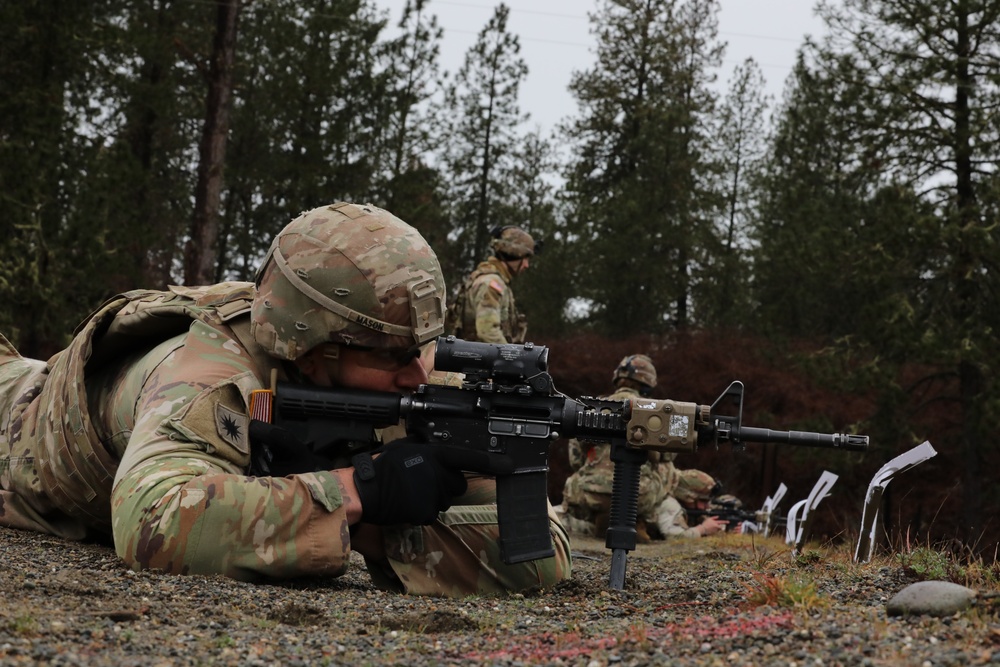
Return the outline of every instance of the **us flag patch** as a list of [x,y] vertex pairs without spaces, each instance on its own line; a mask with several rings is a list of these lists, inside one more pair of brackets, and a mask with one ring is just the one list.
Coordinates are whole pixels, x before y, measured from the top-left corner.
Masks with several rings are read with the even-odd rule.
[[271,390],[262,389],[260,390],[252,390],[250,398],[250,419],[271,423],[272,415],[273,395]]

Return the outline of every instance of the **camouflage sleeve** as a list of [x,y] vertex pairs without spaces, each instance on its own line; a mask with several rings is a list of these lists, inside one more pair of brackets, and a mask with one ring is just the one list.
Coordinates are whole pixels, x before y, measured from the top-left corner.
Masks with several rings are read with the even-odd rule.
[[499,276],[492,274],[485,274],[476,280],[470,288],[469,303],[474,306],[475,312],[476,340],[483,342],[502,344],[509,342],[503,332],[501,324],[502,320],[502,310],[501,305],[504,292],[508,287]]
[[673,496],[668,496],[659,507],[656,519],[657,525],[663,537],[701,537],[696,527],[689,527],[686,515],[682,506]]
[[248,369],[249,361],[234,343],[206,327],[194,325],[184,345],[159,364],[145,382],[136,409],[136,420],[117,474],[112,499],[113,532],[117,552],[133,569],[154,568],[176,573],[222,574],[241,579],[343,573],[351,545],[339,482],[332,473],[320,472],[278,478],[250,477],[243,474],[250,459],[244,395],[261,384]]
[[132,569],[156,569],[179,574],[219,574],[246,580],[262,576],[278,578],[320,574],[339,575],[346,569],[349,547],[346,515],[340,511],[339,485],[331,473],[317,473],[278,478],[252,478],[225,472],[194,453],[188,459],[179,454],[154,459],[125,475],[115,489],[112,500],[115,546],[119,555]]
[[572,471],[578,470],[585,464],[585,456],[583,447],[579,440],[573,438],[568,441],[567,451],[570,469]]
[[662,465],[651,465],[647,462],[641,465],[639,491],[637,502],[637,509],[639,518],[655,517],[662,502],[667,496],[665,489],[668,479]]

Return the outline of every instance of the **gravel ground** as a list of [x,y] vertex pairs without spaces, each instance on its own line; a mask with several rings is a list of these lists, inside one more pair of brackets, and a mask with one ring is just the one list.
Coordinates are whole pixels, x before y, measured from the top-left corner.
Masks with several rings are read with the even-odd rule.
[[[985,601],[952,617],[886,617],[886,600],[915,580],[889,557],[862,566],[850,563],[850,547],[810,546],[795,560],[780,540],[738,535],[643,545],[629,555],[626,591],[608,590],[609,553],[597,539],[576,540],[573,579],[552,589],[522,595],[451,600],[387,594],[373,589],[359,559],[346,577],[320,583],[248,584],[217,577],[182,577],[126,570],[107,546],[66,542],[55,538],[0,528],[0,665],[579,665],[585,667],[648,665],[944,665],[1000,664],[1000,619]],[[780,588],[798,603],[756,604]]]

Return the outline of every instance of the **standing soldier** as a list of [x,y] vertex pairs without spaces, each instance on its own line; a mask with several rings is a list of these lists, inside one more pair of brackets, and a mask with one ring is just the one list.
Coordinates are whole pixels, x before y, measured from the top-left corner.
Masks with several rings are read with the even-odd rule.
[[[568,445],[570,468],[574,471],[564,483],[563,520],[569,531],[603,538],[608,528],[614,470],[614,464],[611,458],[611,445],[603,443],[582,443],[573,438]],[[673,462],[675,453],[650,452],[648,461],[641,466],[636,529],[638,542],[648,543],[650,539],[646,521],[655,526],[657,508],[673,489],[677,477]],[[616,392],[605,398],[617,401],[650,396],[657,383],[656,369],[649,357],[641,354],[626,356],[615,369],[612,380]]]
[[203,287],[171,287],[169,291],[137,290],[112,298],[82,324],[70,347],[44,362],[24,358],[0,335],[0,525],[81,539],[99,535],[113,540],[117,553],[133,569],[155,569],[180,574],[220,574],[242,579],[340,575],[347,569],[352,549],[363,555],[374,584],[384,589],[445,596],[508,592],[549,585],[570,576],[569,541],[550,507],[556,556],[507,566],[500,557],[494,478],[471,474],[463,451],[404,438],[387,443],[355,471],[351,460],[298,466],[293,449],[277,449],[291,474],[275,476],[255,464],[249,430],[251,416],[268,421],[256,403],[276,381],[397,393],[412,391],[429,380],[420,350],[442,333],[445,285],[437,257],[417,230],[383,209],[341,202],[302,213],[278,234],[253,283],[225,283]]
[[516,225],[491,229],[492,239],[490,244],[493,255],[479,264],[463,284],[447,317],[445,332],[466,340],[500,344],[525,342],[527,330],[526,317],[517,310],[511,285],[512,280],[530,267],[530,259],[537,251],[536,244],[531,235]]

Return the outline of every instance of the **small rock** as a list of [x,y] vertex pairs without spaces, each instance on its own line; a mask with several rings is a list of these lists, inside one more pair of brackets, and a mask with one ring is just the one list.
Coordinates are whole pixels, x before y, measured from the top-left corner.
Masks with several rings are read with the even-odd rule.
[[946,617],[968,608],[975,602],[977,595],[976,591],[954,583],[939,581],[924,581],[907,586],[888,601],[886,608],[888,616],[927,615],[938,617]]

